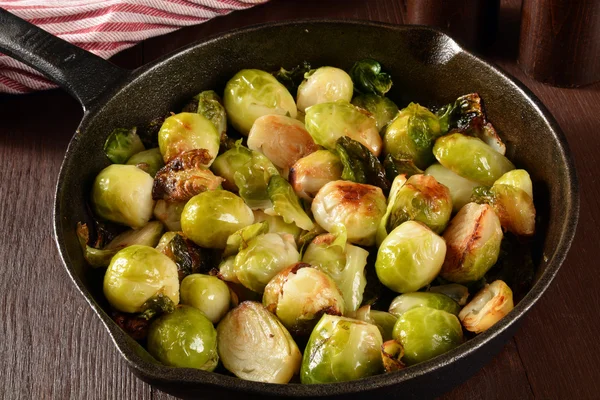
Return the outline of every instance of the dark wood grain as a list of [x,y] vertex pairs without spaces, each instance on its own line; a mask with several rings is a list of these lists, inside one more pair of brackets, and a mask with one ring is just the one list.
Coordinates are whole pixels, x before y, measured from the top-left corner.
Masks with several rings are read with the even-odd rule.
[[[25,96],[0,96],[0,228],[0,399],[172,399],[147,385],[131,374],[102,327],[64,272],[52,239],[51,215],[55,181],[64,152],[82,114],[78,105],[60,90]],[[600,239],[600,184],[600,142],[597,138],[600,112],[600,85],[577,89],[560,89],[542,85],[526,77],[516,65],[519,0],[503,1],[498,43],[485,51],[485,55],[531,88],[550,109],[566,133],[575,158],[581,183],[582,198],[580,224],[572,250],[551,288],[529,313],[516,336],[493,361],[465,383],[445,395],[443,399],[596,399],[600,390],[599,292],[597,250]],[[268,4],[213,20],[208,23],[149,40],[117,56],[114,61],[125,67],[133,68],[197,39],[233,28],[264,21],[310,17],[347,17],[399,23],[403,20],[399,1],[317,0],[274,0]]]
[[564,0],[524,0],[519,60],[521,66],[527,74],[537,80],[561,86],[579,86],[600,81],[600,2],[596,1]]

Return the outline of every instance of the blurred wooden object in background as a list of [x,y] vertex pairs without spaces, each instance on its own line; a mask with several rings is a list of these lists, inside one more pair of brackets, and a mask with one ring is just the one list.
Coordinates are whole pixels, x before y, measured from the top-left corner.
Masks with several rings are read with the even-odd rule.
[[539,81],[557,86],[570,87],[576,87],[600,81],[600,0],[523,0],[521,30],[518,62],[526,74]]
[[400,0],[403,7],[404,23],[409,24],[427,25],[438,28],[447,33],[463,45],[472,50],[482,50],[494,40],[497,28],[500,0]]

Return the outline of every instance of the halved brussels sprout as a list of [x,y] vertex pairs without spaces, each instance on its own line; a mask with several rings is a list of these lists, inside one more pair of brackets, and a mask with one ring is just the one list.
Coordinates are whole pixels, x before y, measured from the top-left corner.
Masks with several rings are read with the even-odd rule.
[[297,109],[293,98],[286,88],[269,73],[255,69],[243,69],[227,82],[224,93],[224,103],[230,122],[235,129],[243,135],[248,135],[251,128],[257,118],[267,114],[288,115],[292,118],[296,117]]
[[399,317],[409,310],[418,307],[428,307],[448,312],[457,316],[461,308],[453,299],[441,293],[423,292],[413,292],[411,293],[406,293],[396,297],[390,305],[389,312],[397,317]]
[[481,205],[470,203],[463,207],[451,221],[443,236],[447,245],[447,254],[440,275],[447,280],[458,283],[465,283],[481,279],[485,274],[497,261],[503,235],[499,219],[491,207],[487,204]]
[[148,352],[165,365],[179,367],[194,368],[209,371],[213,371],[217,365],[219,359],[217,351],[217,332],[212,324],[201,311],[193,307],[185,306],[179,306],[171,313],[165,314],[152,323],[148,335]]
[[285,384],[289,382],[292,377],[299,372],[302,356],[296,344],[289,333],[280,321],[260,304],[255,302],[247,301],[242,303],[226,315],[217,327],[218,351],[223,365],[238,377],[245,380],[260,382]]
[[536,212],[532,197],[529,193],[532,193],[532,184],[528,173],[523,170],[514,170],[508,172],[496,181],[492,187],[488,190],[482,187],[475,189],[473,196],[473,200],[479,203],[486,203],[490,204],[498,216],[502,227],[508,231],[520,236],[530,236],[534,234],[535,230],[535,220]]
[[163,223],[169,231],[181,231],[181,215],[185,206],[186,202],[170,202],[163,200],[158,200],[154,208],[153,214],[155,218]]
[[417,307],[403,313],[397,321],[393,331],[394,339],[400,343],[404,349],[404,355],[401,360],[408,365],[413,365],[430,359],[451,350],[461,344],[463,340],[463,334],[460,322],[456,316],[445,311],[427,307]]
[[426,108],[415,103],[411,103],[399,112],[394,120],[390,122],[385,131],[384,138],[384,154],[399,159],[409,159],[413,160],[414,164],[421,169],[427,168],[434,160],[432,153],[434,142],[441,134],[440,125],[437,116]]
[[240,283],[249,289],[259,293],[263,292],[267,284],[274,276],[285,268],[300,261],[300,255],[297,250],[295,242],[291,235],[268,233],[253,238],[248,242],[247,247],[241,250],[235,257],[234,266],[236,276]]
[[398,318],[394,315],[387,312],[371,309],[371,305],[366,305],[359,308],[354,314],[354,318],[371,324],[377,326],[381,333],[383,340],[386,341],[391,340],[393,336],[393,329]]
[[383,363],[385,368],[386,372],[392,372],[400,370],[405,368],[405,364],[401,360],[404,355],[404,350],[401,344],[394,340],[388,340],[383,343],[381,352],[382,352]]
[[374,245],[377,228],[386,210],[386,200],[380,188],[370,185],[344,181],[335,181],[328,183],[321,188],[314,199],[311,207],[313,215],[317,223],[329,232],[333,232],[337,225],[345,225],[348,241],[355,244],[369,246]]
[[374,325],[353,319],[324,314],[312,332],[304,353],[300,373],[301,383],[306,384],[331,383],[349,381],[372,376],[383,372],[383,366],[381,353],[382,339],[379,329]]
[[349,71],[353,81],[355,91],[359,93],[371,93],[384,96],[383,95],[391,89],[392,84],[392,80],[390,75],[382,71],[381,64],[375,60],[367,58],[356,62]]
[[219,151],[220,143],[220,134],[215,127],[213,123],[200,114],[183,112],[166,118],[160,129],[158,136],[158,144],[164,160],[167,163],[180,154],[192,150],[199,149],[204,149],[207,154],[206,160],[204,166],[209,167],[216,157]]
[[480,185],[456,174],[439,163],[435,163],[429,167],[424,171],[425,175],[433,176],[438,182],[446,186],[449,190],[452,201],[453,208],[453,212],[457,212],[470,201],[474,189]]
[[286,233],[292,235],[297,240],[301,236],[302,230],[293,223],[286,223],[282,217],[274,215],[267,214],[261,210],[253,210],[255,223],[264,222],[268,223],[268,228],[267,232],[272,233]]
[[103,288],[104,295],[112,307],[120,311],[131,313],[138,313],[146,311],[148,300],[159,295],[169,298],[175,305],[179,303],[179,282],[176,264],[168,257],[152,247],[140,245],[133,245],[120,250],[112,259],[104,277]]
[[375,267],[378,278],[384,285],[396,292],[403,293],[415,291],[431,283],[440,272],[446,253],[446,245],[443,239],[421,223],[413,221],[407,221],[396,228],[389,234],[381,244],[378,251]]
[[89,230],[86,224],[78,223],[77,230],[77,234],[86,260],[92,267],[105,267],[109,265],[112,258],[119,250],[132,245],[143,245],[151,247],[155,247],[159,241],[163,231],[163,225],[157,221],[151,221],[142,228],[128,230],[118,235],[102,249],[97,249],[88,245],[89,237]]
[[181,216],[181,226],[185,235],[201,247],[214,248],[225,248],[228,237],[236,231],[254,222],[254,216],[251,209],[247,206],[241,198],[232,193],[222,190],[215,190],[201,193],[193,197],[185,206]]
[[344,101],[336,101],[338,102],[323,103],[310,107],[306,111],[305,122],[306,128],[313,138],[316,143],[329,149],[334,149],[338,139],[343,136],[347,136],[365,145],[375,156],[379,156],[381,151],[382,141],[378,131],[375,118],[368,112],[361,108]]
[[376,120],[377,128],[380,132],[391,121],[395,118],[399,110],[396,104],[388,98],[374,94],[363,94],[352,98],[352,104],[366,110],[372,114]]
[[153,177],[155,176],[158,171],[165,165],[161,154],[159,148],[155,148],[143,151],[142,151],[133,155],[127,160],[126,165],[134,165],[143,170]]
[[247,204],[252,209],[264,209],[271,205],[267,191],[268,184],[271,176],[280,175],[277,169],[268,158],[261,153],[247,148],[241,145],[241,141],[238,141],[235,147],[220,155],[215,161],[211,168],[216,174],[224,178],[223,187],[231,191],[239,191],[239,195]]
[[124,128],[118,128],[112,131],[112,132],[107,139],[104,145],[104,151],[108,158],[115,164],[124,164],[129,158],[138,153],[145,150],[144,146],[140,138],[136,132],[136,126],[130,129]]
[[363,294],[366,284],[365,268],[367,263],[368,251],[356,246],[346,243],[346,231],[342,225],[336,229],[336,234],[323,234],[316,237],[308,246],[304,252],[302,260],[331,276],[340,290],[344,299],[345,307],[345,312],[350,313],[356,311],[362,302],[363,298]]
[[300,228],[304,230],[311,230],[314,226],[313,222],[304,210],[292,187],[286,179],[278,175],[274,175],[270,179],[267,190],[272,206],[264,210],[266,214],[281,216],[286,223],[294,223]]
[[209,190],[214,190],[220,188],[224,179],[213,174],[209,169],[198,164],[205,160],[205,151],[196,149],[181,154],[170,161],[167,165],[157,172],[154,181],[152,195],[154,200],[166,200],[172,202],[183,202],[187,201],[197,194]]
[[514,308],[512,291],[505,282],[498,280],[486,286],[479,292],[475,296],[460,312],[458,315],[464,327],[471,332],[479,333],[488,329],[505,316]]
[[141,228],[151,219],[155,202],[152,199],[153,179],[149,174],[134,166],[128,165],[113,164],[102,170],[95,179],[92,190],[92,207],[96,215],[106,220],[129,226],[133,228]]
[[287,116],[279,115],[266,115],[256,119],[248,135],[248,139],[247,144],[250,149],[261,152],[276,166],[285,171],[289,170],[298,160],[318,150],[318,146],[314,142],[311,136],[305,128],[303,123]]
[[477,138],[468,136],[458,133],[454,133],[437,139],[433,148],[433,153],[440,164],[462,177],[482,185],[490,186],[505,173],[511,170],[515,169],[514,165],[505,157]]
[[342,175],[343,166],[338,156],[331,151],[327,150],[317,150],[317,151],[304,157],[299,160],[291,167],[289,175],[289,181],[298,196],[307,200],[312,200],[321,188],[327,183],[341,179]]
[[427,290],[433,293],[439,293],[447,296],[451,298],[461,306],[465,305],[469,296],[469,289],[465,286],[458,284],[444,284],[446,285],[432,286]]
[[263,297],[263,304],[269,311],[273,312],[291,333],[297,335],[308,335],[317,323],[322,314],[339,315],[344,314],[344,300],[334,280],[328,275],[305,263],[297,263],[286,268],[278,273],[266,286]]
[[390,196],[388,200],[388,205],[385,216],[381,220],[377,235],[378,242],[381,242],[387,235],[391,231],[404,222],[411,220],[420,222],[426,225],[436,233],[440,234],[444,230],[450,219],[452,211],[452,203],[450,192],[447,187],[437,182],[434,177],[425,175],[413,175],[394,193],[394,197]]
[[214,324],[220,321],[229,310],[230,300],[230,292],[228,286],[223,281],[216,277],[202,274],[190,274],[183,279],[180,289],[181,303],[189,305],[198,309]]
[[299,110],[304,112],[307,108],[317,104],[341,100],[349,102],[352,98],[353,92],[353,82],[349,75],[344,71],[338,68],[325,66],[311,71],[305,74],[305,80],[299,85],[297,93],[297,106]]

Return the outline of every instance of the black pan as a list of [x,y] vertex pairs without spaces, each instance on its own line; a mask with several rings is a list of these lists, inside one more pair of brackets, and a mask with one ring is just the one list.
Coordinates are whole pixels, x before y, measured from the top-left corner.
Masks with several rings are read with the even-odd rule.
[[[554,119],[530,91],[498,69],[463,50],[448,36],[430,28],[355,21],[329,21],[319,20],[277,23],[241,29],[191,45],[135,71],[127,71],[50,35],[0,9],[0,50],[36,68],[77,98],[85,110],[83,119],[68,147],[57,184],[54,216],[55,238],[66,268],[73,282],[105,326],[120,353],[137,376],[164,391],[184,397],[224,396],[229,395],[254,397],[277,396],[311,397],[322,396],[340,397],[352,393],[365,397],[384,395],[401,398],[418,398],[437,395],[465,380],[497,354],[518,328],[519,322],[550,285],[566,255],[574,235],[578,218],[579,198],[576,174],[564,135]],[[537,228],[536,245],[538,270],[533,287],[510,314],[486,332],[441,356],[399,372],[341,384],[313,385],[277,385],[256,383],[198,370],[169,368],[161,365],[114,323],[107,313],[108,308],[101,292],[101,273],[92,271],[85,263],[75,232],[76,222],[88,219],[85,204],[94,176],[109,163],[101,149],[106,138],[113,128],[140,125],[171,110],[179,110],[186,100],[202,90],[223,88],[227,79],[243,68],[277,69],[281,66],[291,67],[307,59],[314,65],[332,65],[347,69],[354,61],[365,57],[377,58],[393,74],[394,86],[390,95],[401,107],[411,100],[427,105],[448,103],[464,93],[477,92],[486,100],[489,118],[507,141],[511,159],[530,172],[534,183],[536,203],[541,222]]]

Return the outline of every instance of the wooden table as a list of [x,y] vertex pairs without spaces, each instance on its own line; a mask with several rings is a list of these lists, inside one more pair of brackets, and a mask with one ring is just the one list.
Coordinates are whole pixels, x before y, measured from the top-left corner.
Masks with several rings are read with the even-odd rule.
[[[170,397],[137,379],[130,373],[98,320],[71,283],[61,263],[52,238],[52,210],[55,181],[67,145],[82,115],[79,105],[62,91],[55,90],[26,96],[0,96],[0,289],[0,397],[30,399],[166,399]],[[555,116],[566,134],[575,159],[581,183],[581,215],[576,239],[564,265],[551,287],[525,319],[521,329],[498,356],[469,380],[442,397],[448,399],[600,398],[600,309],[598,251],[600,241],[600,186],[597,182],[600,175],[600,85],[577,89],[561,89],[545,86],[525,77],[516,64],[520,1],[504,0],[502,6],[498,44],[486,51],[487,57],[530,87]],[[265,21],[311,17],[343,17],[402,23],[400,1],[321,0],[274,0],[270,3],[247,11],[234,13],[169,35],[149,40],[115,57],[113,61],[124,67],[133,68],[197,39],[233,28]]]

